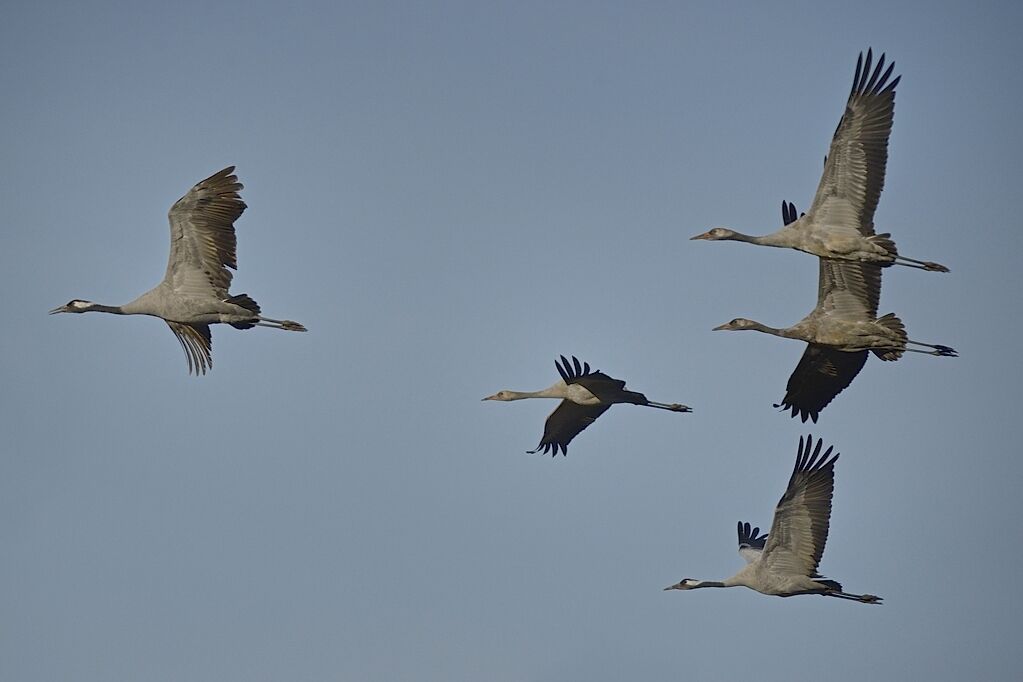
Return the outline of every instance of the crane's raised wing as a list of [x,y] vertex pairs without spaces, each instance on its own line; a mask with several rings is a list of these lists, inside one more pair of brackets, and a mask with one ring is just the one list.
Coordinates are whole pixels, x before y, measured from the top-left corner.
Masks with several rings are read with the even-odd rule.
[[543,436],[536,449],[527,452],[533,454],[540,452],[546,454],[551,451],[552,456],[556,456],[560,450],[563,455],[567,455],[567,446],[572,439],[591,424],[611,406],[606,404],[590,405],[580,405],[569,400],[563,400],[547,418]]
[[209,326],[204,324],[186,324],[165,320],[184,350],[189,368],[189,373],[205,374],[212,365],[212,338]]
[[835,318],[855,321],[868,320],[872,321],[876,318],[881,286],[882,268],[875,264],[819,258],[819,267],[818,310],[827,313]]
[[[635,392],[624,392],[626,381],[615,379],[598,370],[592,371],[587,363],[582,363],[573,355],[571,364],[562,354],[560,363],[556,362],[556,368],[567,385],[577,383],[583,386],[604,403],[629,402],[621,399]],[[636,402],[645,402],[645,396],[642,400]]]
[[596,383],[605,382],[619,391],[625,387],[625,381],[615,379],[598,370],[591,370],[587,362],[580,363],[577,357],[573,356],[571,363],[561,354],[560,363],[556,362],[556,367],[566,384],[583,383],[585,379],[590,383]]
[[832,446],[822,453],[823,440],[818,440],[815,448],[812,436],[807,436],[806,441],[801,436],[796,462],[786,491],[777,505],[768,538],[761,559],[772,572],[810,576],[815,573],[825,547],[829,528],[834,481],[834,464],[839,454],[832,455]]
[[851,90],[844,113],[833,136],[822,177],[809,212],[817,223],[834,230],[855,230],[866,237],[874,234],[873,218],[884,183],[887,159],[887,149],[893,121],[895,89],[902,76],[888,82],[894,66],[892,62],[884,72],[885,54],[881,55],[876,67],[871,73],[872,51],[868,49],[866,61],[860,52]]
[[785,395],[780,404],[774,404],[775,408],[790,409],[792,417],[800,416],[804,424],[809,417],[815,424],[821,410],[852,382],[864,365],[868,356],[868,351],[844,352],[828,346],[810,343],[807,347],[797,366],[788,381]]
[[760,559],[763,550],[768,536],[767,534],[759,535],[760,527],[751,527],[751,523],[739,521],[737,525],[738,537],[738,552],[744,558],[747,563],[752,563]]
[[171,235],[170,255],[164,282],[177,292],[203,294],[211,293],[221,299],[227,298],[232,276],[229,269],[237,269],[236,250],[236,237],[233,224],[246,208],[238,193],[243,187],[230,166],[198,183],[174,204],[168,213]]

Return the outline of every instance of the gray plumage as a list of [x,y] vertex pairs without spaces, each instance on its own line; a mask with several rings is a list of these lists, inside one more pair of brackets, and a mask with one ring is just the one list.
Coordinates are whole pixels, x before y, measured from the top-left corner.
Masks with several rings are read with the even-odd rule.
[[874,215],[884,183],[888,153],[888,144],[893,122],[895,91],[901,76],[888,81],[894,67],[894,62],[884,71],[885,57],[883,53],[872,72],[872,50],[867,50],[866,61],[860,53],[846,106],[833,137],[816,194],[808,212],[776,232],[763,236],[746,235],[720,226],[691,239],[728,240],[800,250],[820,257],[887,266],[895,264],[937,272],[948,272],[948,268],[939,264],[900,256],[889,234],[874,234]]
[[298,322],[262,317],[259,305],[246,294],[230,295],[229,290],[232,279],[231,269],[237,269],[234,223],[246,208],[238,193],[243,187],[230,166],[198,183],[174,204],[168,213],[171,240],[168,264],[164,278],[157,286],[125,305],[111,306],[75,299],[49,313],[81,313],[93,311],[124,315],[147,315],[163,318],[184,349],[190,373],[203,374],[212,366],[212,338],[209,324],[229,324],[239,329],[264,326],[292,331],[307,331]]
[[[880,266],[874,264],[819,258],[818,302],[815,308],[802,320],[789,328],[773,328],[745,318],[736,318],[714,330],[755,330],[779,336],[807,341],[808,346],[788,381],[784,398],[776,407],[791,410],[791,416],[816,422],[820,412],[843,390],[849,385],[865,364],[869,351],[884,361],[898,360],[904,352],[920,352],[940,356],[956,356],[955,350],[947,346],[917,342],[908,339],[902,321],[892,313],[877,317],[882,275]],[[783,201],[783,220],[790,223],[796,216],[796,206]],[[932,350],[906,348],[907,344],[924,346]]]
[[688,590],[702,588],[744,586],[764,594],[785,597],[804,594],[816,594],[868,603],[881,603],[881,598],[874,595],[847,593],[837,581],[822,577],[817,571],[828,536],[834,485],[834,465],[839,455],[830,447],[822,452],[823,441],[818,440],[815,446],[811,435],[800,439],[796,462],[785,492],[776,507],[770,531],[766,536],[758,536],[759,528],[751,529],[748,523],[738,523],[739,551],[748,564],[735,575],[723,581],[704,581],[686,578],[664,590]]

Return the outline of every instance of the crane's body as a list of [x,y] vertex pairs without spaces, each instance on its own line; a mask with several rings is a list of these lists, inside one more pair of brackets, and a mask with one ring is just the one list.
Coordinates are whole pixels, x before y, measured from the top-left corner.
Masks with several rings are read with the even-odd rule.
[[834,133],[817,192],[807,213],[773,233],[761,236],[746,235],[725,227],[717,227],[691,238],[697,240],[729,240],[774,247],[795,249],[823,258],[877,265],[883,267],[895,264],[936,272],[948,272],[948,268],[940,264],[901,256],[889,234],[875,234],[874,215],[884,184],[889,142],[894,113],[895,89],[901,77],[889,81],[894,62],[884,71],[885,57],[883,53],[872,73],[872,51],[868,50],[866,60],[859,54],[853,82],[844,112]]
[[561,364],[556,363],[561,379],[546,389],[530,392],[503,390],[481,400],[511,401],[534,398],[549,398],[562,400],[545,422],[545,431],[540,443],[530,454],[538,452],[567,455],[567,444],[615,403],[627,403],[677,412],[692,412],[691,408],[677,403],[669,404],[650,401],[642,393],[626,390],[624,381],[613,378],[599,371],[591,371],[588,363],[581,363],[574,355],[571,362],[561,355]]
[[687,590],[715,587],[719,588],[741,586],[768,595],[786,597],[808,594],[816,594],[874,604],[882,602],[876,595],[845,593],[841,584],[817,574],[817,570],[828,537],[834,484],[834,465],[839,455],[830,447],[822,453],[823,441],[818,440],[815,447],[812,435],[800,439],[795,465],[786,490],[776,508],[770,532],[765,536],[759,536],[759,528],[751,529],[749,523],[738,522],[739,553],[748,564],[732,577],[719,581],[700,580],[686,578],[664,590]]
[[199,183],[174,204],[169,213],[171,248],[165,277],[158,285],[130,302],[120,306],[112,306],[75,299],[49,313],[102,312],[121,315],[147,315],[164,319],[184,349],[190,372],[203,375],[212,364],[212,339],[209,324],[228,324],[240,329],[263,326],[291,331],[306,331],[305,327],[297,322],[263,317],[258,304],[246,294],[232,295],[228,291],[232,278],[231,270],[237,268],[234,223],[246,208],[238,193],[242,188],[232,166],[224,169]]
[[[842,352],[875,351],[883,360],[895,360],[909,349],[905,347],[908,342],[902,322],[892,313],[876,319],[842,319],[818,307],[803,319],[788,328],[773,328],[752,320],[737,318],[713,330],[731,330],[750,329],[782,337],[800,340],[810,343],[827,346]],[[948,354],[929,350],[929,354],[941,355]]]

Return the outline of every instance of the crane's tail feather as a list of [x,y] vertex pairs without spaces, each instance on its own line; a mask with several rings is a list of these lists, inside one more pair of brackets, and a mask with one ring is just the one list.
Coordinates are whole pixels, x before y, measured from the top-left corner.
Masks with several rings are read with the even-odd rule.
[[888,313],[875,321],[894,333],[899,340],[899,347],[888,349],[872,349],[872,352],[883,361],[894,361],[899,359],[904,353],[906,344],[908,340],[904,325],[900,319],[893,313]]
[[[260,307],[256,301],[246,294],[240,294],[227,298],[224,302],[239,306],[252,313],[257,319],[261,311]],[[249,329],[256,325],[254,322],[235,322],[229,324],[238,329]]]
[[261,309],[257,302],[248,295],[246,294],[239,294],[225,299],[225,302],[240,306],[251,312],[257,316],[261,313]]
[[897,248],[895,243],[891,238],[890,232],[868,236],[866,240],[873,244],[882,248],[894,259],[899,258]]

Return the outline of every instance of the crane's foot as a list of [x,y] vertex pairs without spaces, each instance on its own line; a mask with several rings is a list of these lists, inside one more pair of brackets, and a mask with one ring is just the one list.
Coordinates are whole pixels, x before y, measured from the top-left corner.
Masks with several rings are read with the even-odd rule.
[[693,412],[692,408],[681,404],[676,403],[669,405],[668,409],[672,411],[681,412]]
[[302,324],[289,320],[285,320],[280,323],[282,329],[290,331],[306,332],[307,330]]

